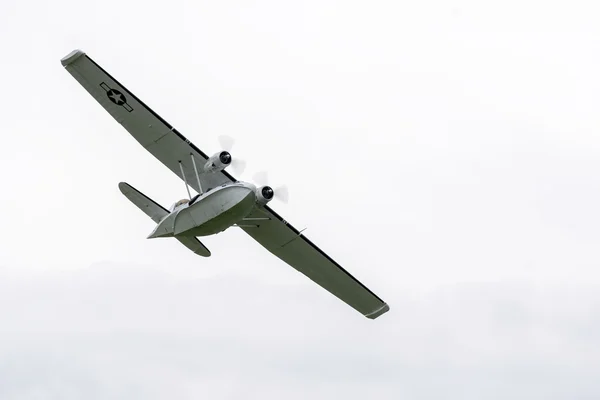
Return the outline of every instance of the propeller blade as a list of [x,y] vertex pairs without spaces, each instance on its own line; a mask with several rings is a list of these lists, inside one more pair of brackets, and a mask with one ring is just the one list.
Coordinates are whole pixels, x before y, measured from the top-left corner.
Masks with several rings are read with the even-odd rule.
[[274,197],[276,198],[280,201],[286,204],[288,203],[289,199],[289,191],[287,185],[283,185],[278,187],[274,190]]
[[253,179],[258,185],[259,186],[264,186],[268,184],[268,173],[265,171],[259,171],[253,175]]
[[[281,185],[273,189],[274,193],[274,198],[284,203],[288,203],[289,199],[289,191],[287,185]],[[268,185],[268,175],[267,171],[259,171],[253,175],[253,180],[259,187]]]
[[227,135],[220,135],[218,138],[221,149],[230,152],[235,144],[235,140],[231,137]]
[[231,164],[232,171],[238,176],[242,175],[244,171],[246,166],[246,162],[244,160],[233,158]]
[[[226,135],[220,135],[218,138],[219,144],[222,150],[229,152],[233,149],[235,143],[235,139],[230,136]],[[230,166],[233,173],[239,176],[243,174],[247,163],[243,160],[233,156]]]

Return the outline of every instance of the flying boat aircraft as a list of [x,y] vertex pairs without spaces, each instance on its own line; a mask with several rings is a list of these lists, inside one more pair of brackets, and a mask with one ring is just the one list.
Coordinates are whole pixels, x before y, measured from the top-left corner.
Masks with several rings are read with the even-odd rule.
[[[209,156],[197,147],[81,50],[75,50],[60,60],[63,66],[107,112],[129,132],[142,146],[185,182],[189,198],[177,201],[167,210],[126,182],[119,183],[119,188],[126,197],[157,224],[147,238],[173,237],[199,256],[208,257],[212,254],[197,237],[213,235],[234,226],[240,228],[270,252],[300,272],[366,317],[374,319],[389,311],[389,306],[380,298],[272,209],[268,204],[280,194],[285,197],[286,193],[265,184],[257,185],[235,179],[226,169],[235,166],[236,161],[226,148]],[[194,196],[190,195],[190,186],[198,193]]]

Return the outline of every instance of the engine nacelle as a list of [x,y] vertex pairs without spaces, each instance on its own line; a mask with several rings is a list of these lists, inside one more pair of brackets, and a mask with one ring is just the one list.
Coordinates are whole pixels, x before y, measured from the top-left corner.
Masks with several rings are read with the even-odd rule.
[[274,195],[274,193],[273,189],[269,186],[264,185],[256,189],[256,191],[257,203],[263,206],[273,199]]
[[215,172],[223,170],[231,164],[232,158],[229,152],[225,151],[220,152],[216,153],[208,159],[204,166],[204,172]]

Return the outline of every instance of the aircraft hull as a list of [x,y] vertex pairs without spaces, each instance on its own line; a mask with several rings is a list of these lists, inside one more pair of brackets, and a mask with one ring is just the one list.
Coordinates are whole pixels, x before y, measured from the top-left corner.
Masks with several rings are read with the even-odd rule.
[[217,190],[213,189],[214,193],[207,193],[206,196],[190,206],[179,211],[174,220],[174,225],[173,232],[174,236],[205,236],[215,234],[223,231],[239,221],[250,213],[255,205],[256,201],[255,191],[251,187],[239,185],[229,185],[231,186],[222,187]]
[[256,186],[239,182],[234,184],[221,186],[205,193],[191,205],[181,208],[170,214],[160,221],[148,238],[183,236],[206,236],[221,232],[240,221],[252,211],[256,203]]

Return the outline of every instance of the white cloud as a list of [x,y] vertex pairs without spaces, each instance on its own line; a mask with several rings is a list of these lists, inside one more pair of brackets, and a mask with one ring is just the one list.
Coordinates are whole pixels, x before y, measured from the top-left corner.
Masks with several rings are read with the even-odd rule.
[[0,318],[3,322],[0,338],[0,397],[4,399],[51,398],[195,398],[206,395],[216,399],[230,399],[246,394],[253,398],[328,398],[338,396],[357,399],[369,395],[385,399],[421,399],[445,397],[466,399],[489,398],[542,399],[593,398],[599,390],[595,372],[600,366],[598,335],[600,327],[598,286],[540,286],[530,282],[475,283],[446,286],[427,293],[396,293],[391,296],[392,311],[374,322],[359,315],[323,291],[309,284],[284,286],[226,275],[189,282],[161,272],[104,263],[79,272],[20,278],[3,274],[0,295]]

